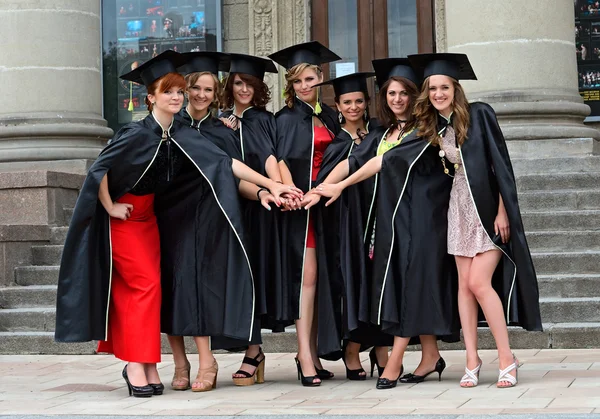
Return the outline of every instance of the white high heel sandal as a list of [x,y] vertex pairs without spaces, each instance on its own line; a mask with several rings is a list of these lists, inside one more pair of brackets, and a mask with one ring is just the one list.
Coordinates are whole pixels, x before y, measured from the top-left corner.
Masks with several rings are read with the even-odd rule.
[[[514,362],[503,370],[499,370],[499,376],[497,384],[497,388],[510,388],[516,386],[518,382],[518,372],[519,364],[516,358],[513,353],[513,358]],[[501,382],[507,382],[511,385],[500,385]],[[515,370],[515,374],[514,376],[509,373]]]
[[[482,365],[481,359],[479,363],[473,370],[469,370],[466,366],[465,368],[465,372],[464,376],[460,379],[460,385],[462,388],[466,388],[477,387],[479,380],[479,375]],[[473,385],[464,385],[470,383]]]

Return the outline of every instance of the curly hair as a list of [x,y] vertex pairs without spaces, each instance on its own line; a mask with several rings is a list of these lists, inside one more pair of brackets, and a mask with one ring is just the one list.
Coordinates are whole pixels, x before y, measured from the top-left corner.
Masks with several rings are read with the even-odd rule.
[[241,73],[232,73],[224,80],[220,101],[221,109],[225,110],[233,108],[234,104],[233,86],[236,74],[244,82],[252,87],[254,90],[252,101],[252,106],[260,109],[265,110],[267,105],[270,100],[270,92],[268,87],[264,81],[254,76]]
[[185,76],[186,86],[186,91],[190,91],[188,90],[195,85],[199,78],[205,75],[211,75],[214,81],[214,101],[210,104],[209,109],[212,110],[219,108],[219,99],[222,95],[222,87],[220,82],[216,75],[210,72],[195,72],[189,74]]
[[[168,73],[151,83],[147,88],[147,94],[155,95],[158,93],[162,93],[174,87],[181,88],[183,91],[186,87],[186,83],[183,76],[179,73],[171,72],[173,73]],[[144,100],[147,107],[149,114],[153,109],[153,105],[150,101],[147,95]]]
[[[414,109],[414,114],[418,122],[417,125],[418,135],[435,145],[439,145],[439,137],[437,131],[437,124],[438,112],[429,99],[429,77],[424,82],[419,96],[416,101]],[[454,96],[451,103],[453,109],[452,120],[452,124],[455,131],[458,144],[462,145],[467,138],[467,133],[469,126],[469,104],[463,89],[458,81],[451,79],[454,87]]]
[[408,93],[409,99],[409,106],[408,108],[409,116],[404,129],[405,133],[411,130],[416,126],[416,120],[413,112],[416,99],[419,93],[417,86],[411,81],[405,77],[391,76],[384,84],[377,94],[376,106],[378,117],[383,126],[392,129],[398,125],[397,119],[394,113],[390,108],[387,101],[387,94],[390,84],[394,81],[401,83]]
[[293,108],[295,95],[294,85],[294,81],[298,79],[301,73],[308,68],[313,69],[316,73],[318,77],[321,77],[322,71],[319,66],[306,63],[300,63],[290,68],[286,73],[285,77],[286,81],[286,85],[284,91],[284,99],[286,104],[289,108]]

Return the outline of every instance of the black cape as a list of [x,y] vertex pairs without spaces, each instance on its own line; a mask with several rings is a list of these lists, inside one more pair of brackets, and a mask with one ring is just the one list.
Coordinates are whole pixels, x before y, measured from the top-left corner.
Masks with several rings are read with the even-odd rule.
[[[502,250],[503,256],[493,276],[492,284],[502,300],[506,316],[507,324],[520,326],[529,331],[542,331],[542,326],[539,305],[539,294],[536,274],[525,235],[519,207],[514,174],[505,141],[492,108],[487,103],[478,102],[470,104],[470,124],[465,142],[461,147],[461,157],[471,193],[481,222],[492,241]],[[500,236],[494,233],[494,222],[498,212],[499,193],[502,197],[509,221],[511,238],[507,244],[502,244]]]
[[[277,135],[276,152],[279,161],[284,161],[291,173],[295,185],[306,193],[312,186],[312,174],[314,147],[313,137],[314,133],[313,121],[314,109],[310,106],[296,97],[293,108],[285,107],[276,114]],[[287,303],[279,314],[279,320],[289,324],[300,317],[300,300],[306,240],[310,213],[313,209],[307,211],[299,210],[282,213],[280,218],[281,234],[281,240],[285,245],[282,249],[282,255],[283,276],[287,289],[281,290],[286,294],[282,297]],[[332,139],[340,130],[335,111],[326,105],[322,105],[322,112],[317,116],[332,133]]]
[[[347,222],[348,212],[347,200],[342,197],[328,207],[324,205],[327,200],[323,199],[318,205],[314,215],[317,244],[318,284],[317,282],[318,303],[317,312],[319,320],[318,337],[319,354],[328,359],[338,359],[342,354],[344,339],[361,343],[363,347],[392,345],[393,340],[390,336],[384,336],[368,324],[362,323],[358,328],[357,316],[357,307],[355,303],[358,291],[353,283],[347,283],[344,274],[347,274],[348,267],[353,261],[340,252],[345,245],[342,240],[342,226]],[[355,143],[350,132],[342,129],[325,151],[316,184],[322,183],[337,165],[348,158],[360,146]],[[377,126],[376,120],[371,120],[367,125],[368,130]],[[348,328],[348,318],[353,318],[352,323],[357,325],[352,330]],[[353,273],[353,277],[360,277],[357,273]],[[344,239],[348,238],[346,233]]]
[[419,138],[414,130],[400,144],[384,154],[378,180],[373,268],[373,289],[371,303],[371,319],[374,324],[379,324],[384,332],[403,337],[415,337],[421,335],[436,335],[445,341],[456,342],[460,337],[460,330],[457,301],[458,279],[454,257],[447,254],[447,215],[452,179],[444,173],[437,149]]
[[[243,228],[238,198],[237,184],[231,169],[231,158],[208,141],[199,141],[199,133],[175,120],[170,129],[171,140],[187,158],[179,174],[166,189],[155,193],[155,208],[161,243],[161,275],[163,298],[161,322],[163,331],[175,335],[223,335],[249,339],[253,325],[254,299],[253,281],[246,250],[242,243]],[[162,129],[151,114],[143,120],[126,125],[115,135],[90,168],[76,204],[64,249],[58,281],[55,340],[65,342],[79,342],[106,339],[111,273],[110,219],[98,198],[99,184],[107,172],[111,198],[116,200],[131,190],[151,164],[161,142]]]
[[[256,315],[260,317],[261,327],[279,331],[283,330],[276,320],[288,302],[284,300],[284,286],[280,253],[283,245],[280,241],[278,226],[279,211],[273,205],[271,211],[266,210],[258,201],[244,200],[244,217],[251,257],[251,263],[255,279],[256,301]],[[241,149],[244,163],[262,175],[268,177],[265,167],[267,159],[271,156],[275,157],[276,127],[275,118],[272,113],[258,108],[250,107],[244,111],[238,119],[238,129],[233,132]],[[221,115],[226,118],[231,115],[233,111],[226,111]],[[213,341],[213,348],[220,347],[219,342]]]
[[202,133],[204,138],[209,140],[218,147],[224,151],[232,158],[242,161],[242,156],[239,141],[234,132],[223,124],[220,119],[213,117],[209,112],[202,120],[194,120],[184,107],[176,116],[185,124],[186,124]]

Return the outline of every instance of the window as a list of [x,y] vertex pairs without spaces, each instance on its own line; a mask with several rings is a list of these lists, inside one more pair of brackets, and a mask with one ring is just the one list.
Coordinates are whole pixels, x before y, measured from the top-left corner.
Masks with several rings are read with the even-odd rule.
[[116,131],[127,123],[138,120],[147,115],[147,111],[144,101],[146,90],[144,86],[120,80],[119,75],[127,72],[164,51],[170,49],[180,52],[211,50],[221,50],[221,0],[102,0],[102,42],[104,117],[112,129]]

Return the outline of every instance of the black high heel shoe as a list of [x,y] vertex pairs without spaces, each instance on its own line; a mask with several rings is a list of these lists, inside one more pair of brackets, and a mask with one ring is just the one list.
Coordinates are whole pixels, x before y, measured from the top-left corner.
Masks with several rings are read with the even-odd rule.
[[321,385],[321,381],[315,381],[315,380],[320,378],[318,375],[314,376],[304,376],[302,370],[302,368],[300,362],[296,356],[295,360],[297,368],[298,374],[298,380],[301,380],[301,384],[304,386],[311,387],[316,387]]
[[165,387],[163,383],[156,384],[150,383],[149,384],[153,390],[153,394],[154,396],[161,395],[163,394],[164,390]]
[[135,386],[131,384],[128,378],[127,371],[127,364],[123,370],[122,375],[128,387],[129,395],[130,396],[145,398],[151,397],[154,393],[154,389],[151,385],[139,386]]
[[346,376],[348,380],[355,381],[359,381],[366,380],[366,374],[365,370],[361,367],[362,368],[352,370],[348,368],[347,364],[346,363],[346,355],[345,350],[344,350],[342,358],[343,361],[346,369]]
[[435,372],[439,374],[438,378],[440,382],[442,373],[446,366],[444,359],[441,356],[436,363],[434,370],[430,371],[424,375],[417,375],[410,373],[400,378],[400,383],[420,383],[424,381],[426,377]]
[[394,388],[396,387],[398,382],[404,371],[404,369],[403,365],[402,365],[397,379],[393,380],[390,380],[386,378],[381,378],[380,376],[377,380],[376,389],[389,389]]
[[380,366],[377,359],[376,351],[376,347],[373,347],[369,353],[369,357],[371,365],[370,376],[373,377],[374,373],[374,369],[376,365],[377,367],[378,373],[378,377],[382,375],[384,371],[385,366]]
[[317,375],[317,377],[322,380],[326,380],[330,379],[334,377],[334,373],[326,369],[319,369],[315,364],[315,368]]

